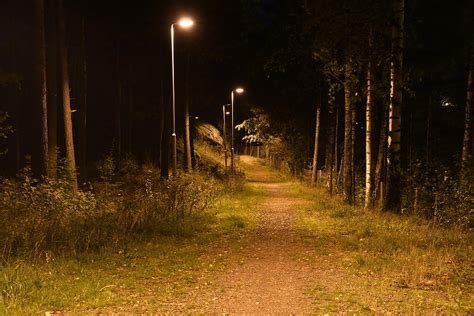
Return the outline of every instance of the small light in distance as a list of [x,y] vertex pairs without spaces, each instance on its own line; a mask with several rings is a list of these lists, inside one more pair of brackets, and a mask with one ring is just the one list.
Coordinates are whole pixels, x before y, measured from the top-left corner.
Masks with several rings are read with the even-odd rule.
[[230,115],[230,112],[228,111],[224,113],[227,115]]
[[177,24],[181,27],[184,28],[189,28],[193,26],[194,25],[194,21],[192,19],[188,18],[183,18],[179,20]]
[[235,89],[235,92],[240,94],[244,92],[244,89],[239,87],[240,88]]
[[197,116],[196,115],[195,120],[199,120],[199,116]]

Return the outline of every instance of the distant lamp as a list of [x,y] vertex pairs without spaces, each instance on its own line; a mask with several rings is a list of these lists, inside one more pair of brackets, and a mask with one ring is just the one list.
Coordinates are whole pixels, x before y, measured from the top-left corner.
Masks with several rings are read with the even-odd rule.
[[227,115],[229,115],[232,114],[228,111],[224,113]]
[[194,25],[194,21],[188,18],[182,18],[176,23],[182,28],[189,28],[193,26]]
[[235,89],[235,92],[239,94],[240,94],[244,92],[244,89],[242,88],[239,88]]
[[195,120],[199,120],[199,116],[197,116],[196,115]]

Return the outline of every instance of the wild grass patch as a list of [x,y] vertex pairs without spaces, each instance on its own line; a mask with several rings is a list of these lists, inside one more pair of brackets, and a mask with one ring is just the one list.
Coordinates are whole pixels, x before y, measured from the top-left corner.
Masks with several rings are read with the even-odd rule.
[[442,227],[431,221],[414,216],[402,216],[376,211],[365,211],[344,205],[338,198],[333,198],[319,188],[300,187],[295,191],[306,196],[311,196],[312,200],[300,214],[297,224],[299,230],[311,232],[310,241],[320,255],[337,254],[340,262],[348,274],[357,274],[382,281],[380,290],[388,292],[399,289],[423,294],[420,299],[429,297],[430,293],[436,293],[436,297],[447,297],[442,304],[444,309],[458,312],[472,310],[469,293],[473,293],[473,268],[471,262],[474,256],[472,245],[474,240],[472,232],[463,228],[453,227]]
[[241,190],[237,190],[220,195],[215,202],[204,210],[188,217],[160,222],[154,229],[154,233],[149,232],[127,242],[71,255],[71,253],[59,253],[51,257],[47,262],[43,259],[32,260],[12,259],[0,266],[0,314],[16,315],[35,314],[42,314],[48,311],[68,311],[74,314],[105,312],[112,306],[115,310],[121,306],[139,306],[150,312],[166,309],[166,303],[186,294],[189,288],[194,286],[205,272],[221,268],[226,263],[218,257],[210,262],[204,256],[209,250],[209,245],[222,240],[223,235],[231,247],[238,235],[253,227],[255,223],[254,207],[266,196],[266,192],[250,186],[244,186]]

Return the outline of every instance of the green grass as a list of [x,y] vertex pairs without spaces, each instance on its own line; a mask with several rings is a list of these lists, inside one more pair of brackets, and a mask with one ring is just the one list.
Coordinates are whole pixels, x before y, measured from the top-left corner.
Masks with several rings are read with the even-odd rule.
[[20,259],[0,266],[0,315],[16,315],[43,314],[48,311],[67,311],[78,314],[104,310],[111,306],[116,307],[138,305],[137,313],[153,310],[186,293],[186,289],[194,285],[200,275],[211,268],[216,269],[222,268],[223,261],[216,260],[211,263],[202,256],[209,251],[209,244],[222,242],[229,243],[231,247],[241,234],[255,225],[254,208],[265,196],[264,192],[246,185],[243,190],[222,197],[214,207],[183,222],[171,224],[166,228],[158,228],[163,235],[154,236],[129,244],[121,249],[104,249],[99,252],[82,254],[72,258],[52,258],[47,262],[42,261],[32,262]]
[[345,205],[342,200],[328,195],[323,188],[312,188],[299,184],[295,184],[292,191],[293,195],[308,200],[306,204],[299,209],[299,216],[296,227],[316,250],[317,256],[314,260],[315,267],[320,265],[321,260],[327,260],[339,268],[344,275],[354,276],[354,286],[339,286],[336,292],[329,286],[322,289],[313,289],[317,313],[331,312],[344,310],[359,313],[365,313],[368,307],[384,304],[386,311],[397,311],[403,313],[416,313],[420,311],[466,313],[472,313],[474,308],[471,297],[474,289],[472,282],[474,276],[472,264],[474,239],[472,232],[455,228],[446,228],[440,227],[429,221],[415,217],[406,217],[375,211],[368,212]]

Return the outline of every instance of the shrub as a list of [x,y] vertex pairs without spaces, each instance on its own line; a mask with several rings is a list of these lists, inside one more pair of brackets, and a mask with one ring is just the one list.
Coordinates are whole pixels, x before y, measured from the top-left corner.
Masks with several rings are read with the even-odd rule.
[[474,198],[472,194],[474,181],[473,168],[464,169],[464,173],[460,174],[457,167],[449,168],[438,162],[433,162],[429,164],[425,164],[418,162],[413,164],[406,176],[405,209],[407,211],[433,219],[443,225],[470,226],[474,225]]
[[96,211],[96,201],[94,195],[90,192],[74,192],[71,188],[70,182],[62,177],[57,180],[48,180],[40,182],[32,177],[30,168],[26,168],[14,179],[3,180],[0,185],[0,220],[5,223],[0,230],[0,237],[4,242],[1,252],[4,257],[20,252],[26,249],[31,251],[36,255],[60,249],[69,249],[76,250],[82,238],[80,227],[86,224]]
[[71,183],[63,171],[56,180],[46,179],[40,182],[32,177],[30,168],[25,168],[15,179],[5,179],[0,181],[0,221],[7,224],[0,227],[0,239],[4,241],[0,250],[0,255],[5,258],[23,253],[27,255],[50,257],[55,254],[66,252],[77,252],[105,246],[118,246],[145,233],[158,234],[165,225],[179,225],[184,219],[195,215],[207,208],[225,188],[219,181],[200,173],[180,174],[167,180],[161,179],[158,170],[152,165],[139,166],[133,159],[121,162],[119,169],[112,158],[107,158],[98,165],[98,180],[89,184],[90,189],[85,191],[72,191]]

